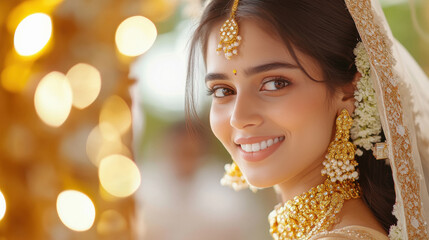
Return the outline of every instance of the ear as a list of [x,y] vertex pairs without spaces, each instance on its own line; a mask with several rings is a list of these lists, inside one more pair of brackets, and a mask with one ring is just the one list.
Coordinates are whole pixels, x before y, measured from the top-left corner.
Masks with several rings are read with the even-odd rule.
[[340,88],[341,94],[340,93],[341,97],[340,109],[338,111],[338,115],[342,110],[343,109],[347,109],[350,114],[351,115],[352,115],[355,109],[355,102],[354,93],[356,89],[357,83],[360,79],[362,75],[358,72],[356,72],[352,81],[349,83],[345,85]]

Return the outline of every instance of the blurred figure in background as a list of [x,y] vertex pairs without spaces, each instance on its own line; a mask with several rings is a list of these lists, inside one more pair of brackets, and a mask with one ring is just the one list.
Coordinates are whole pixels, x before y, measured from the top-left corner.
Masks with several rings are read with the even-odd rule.
[[[226,240],[253,239],[268,239],[269,235],[260,230],[268,223],[264,220],[265,208],[269,209],[270,200],[261,199],[262,195],[252,196],[250,192],[236,193],[229,189],[221,187],[219,180],[222,175],[222,163],[210,156],[209,151],[211,146],[209,137],[204,133],[199,132],[197,136],[190,136],[183,121],[174,124],[167,130],[147,157],[142,167],[142,186],[137,194],[140,205],[139,213],[143,214],[146,228],[145,240],[195,240],[199,239],[212,240],[222,239]],[[272,198],[273,194],[263,194],[267,196]]]

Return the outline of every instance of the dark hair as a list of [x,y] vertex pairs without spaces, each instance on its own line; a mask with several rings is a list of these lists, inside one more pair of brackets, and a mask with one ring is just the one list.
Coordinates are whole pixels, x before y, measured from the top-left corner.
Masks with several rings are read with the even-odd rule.
[[[306,0],[240,0],[235,17],[239,23],[241,19],[251,19],[263,25],[265,29],[274,33],[282,40],[292,56],[304,73],[315,81],[326,83],[330,92],[334,92],[338,88],[352,82],[357,71],[354,61],[355,57],[353,51],[360,38],[354,22],[343,0],[326,0],[322,1]],[[392,214],[393,205],[395,201],[395,194],[391,168],[382,161],[376,161],[371,151],[365,151],[363,156],[355,158],[359,164],[360,177],[359,181],[362,189],[362,197],[387,232],[390,226],[396,223],[396,219]],[[191,46],[188,67],[188,72],[186,102],[186,110],[188,118],[198,118],[194,105],[194,80],[196,76],[195,69],[197,65],[197,51],[201,50],[205,59],[207,48],[207,39],[214,26],[228,18],[233,4],[233,0],[212,0],[205,9],[199,24],[190,42]],[[323,79],[313,79],[300,64],[294,49],[299,51],[315,59],[323,71]]]

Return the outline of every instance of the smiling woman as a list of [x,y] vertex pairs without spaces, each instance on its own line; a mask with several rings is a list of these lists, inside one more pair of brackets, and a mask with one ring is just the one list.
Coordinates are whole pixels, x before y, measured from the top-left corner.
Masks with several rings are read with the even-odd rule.
[[[277,186],[284,204],[277,207],[269,216],[273,239],[387,239],[389,228],[391,238],[414,239],[428,237],[426,209],[429,201],[425,181],[414,181],[414,187],[404,183],[398,168],[408,166],[407,172],[422,176],[421,161],[429,161],[424,151],[417,148],[424,140],[419,131],[414,132],[415,125],[428,123],[429,110],[418,103],[413,106],[423,114],[415,117],[414,122],[406,117],[414,114],[403,107],[414,93],[427,99],[418,88],[399,89],[396,81],[428,86],[427,78],[393,37],[379,28],[388,28],[385,19],[379,19],[380,9],[376,1],[364,0],[354,1],[332,0],[327,1],[293,0],[282,1],[214,0],[208,4],[192,39],[188,71],[187,95],[188,115],[195,116],[192,97],[199,45],[207,72],[205,82],[212,101],[210,116],[211,129],[230,154],[234,163],[226,168],[227,172],[222,182],[239,189],[241,185],[262,188]],[[412,211],[405,210],[415,189],[418,189],[418,207]],[[404,73],[404,66],[411,67],[420,74],[409,76]],[[391,148],[398,143],[413,145],[411,149],[406,145],[404,149]],[[388,157],[387,164],[375,160]],[[400,59],[407,59],[403,66],[397,64]],[[395,216],[391,213],[396,199]],[[398,45],[392,48],[392,42]]]
[[[216,55],[217,32],[212,31],[208,41],[206,64],[208,76],[222,77],[207,81],[207,88],[214,93],[210,120],[213,132],[224,145],[242,170],[251,184],[258,187],[268,187],[286,181],[292,186],[287,192],[294,196],[319,183],[316,175],[321,179],[322,160],[329,143],[336,111],[345,107],[345,103],[340,102],[340,96],[328,103],[327,84],[311,80],[299,67],[282,42],[272,37],[258,26],[255,22],[243,20],[240,25],[243,42],[240,48],[240,55],[228,61],[221,55]],[[315,61],[301,53],[297,52],[303,66],[314,79],[323,79],[322,72]],[[282,140],[261,151],[255,151],[260,143],[271,139]],[[310,180],[307,187],[295,182],[303,179],[304,175]],[[252,144],[253,152],[244,151],[240,145]],[[312,170],[313,174],[305,171],[310,165],[315,166]],[[351,112],[354,103],[349,101],[349,107]],[[237,69],[237,76],[232,75],[233,69]],[[310,145],[313,151],[307,151]]]

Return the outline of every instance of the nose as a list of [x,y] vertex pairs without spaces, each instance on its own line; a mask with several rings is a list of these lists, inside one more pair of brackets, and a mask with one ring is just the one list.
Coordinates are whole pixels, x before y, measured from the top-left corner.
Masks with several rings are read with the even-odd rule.
[[236,97],[234,106],[232,114],[230,118],[230,125],[237,129],[242,129],[254,126],[259,126],[263,121],[262,113],[263,109],[259,105],[257,99],[251,96],[246,95],[242,94],[237,94]]

